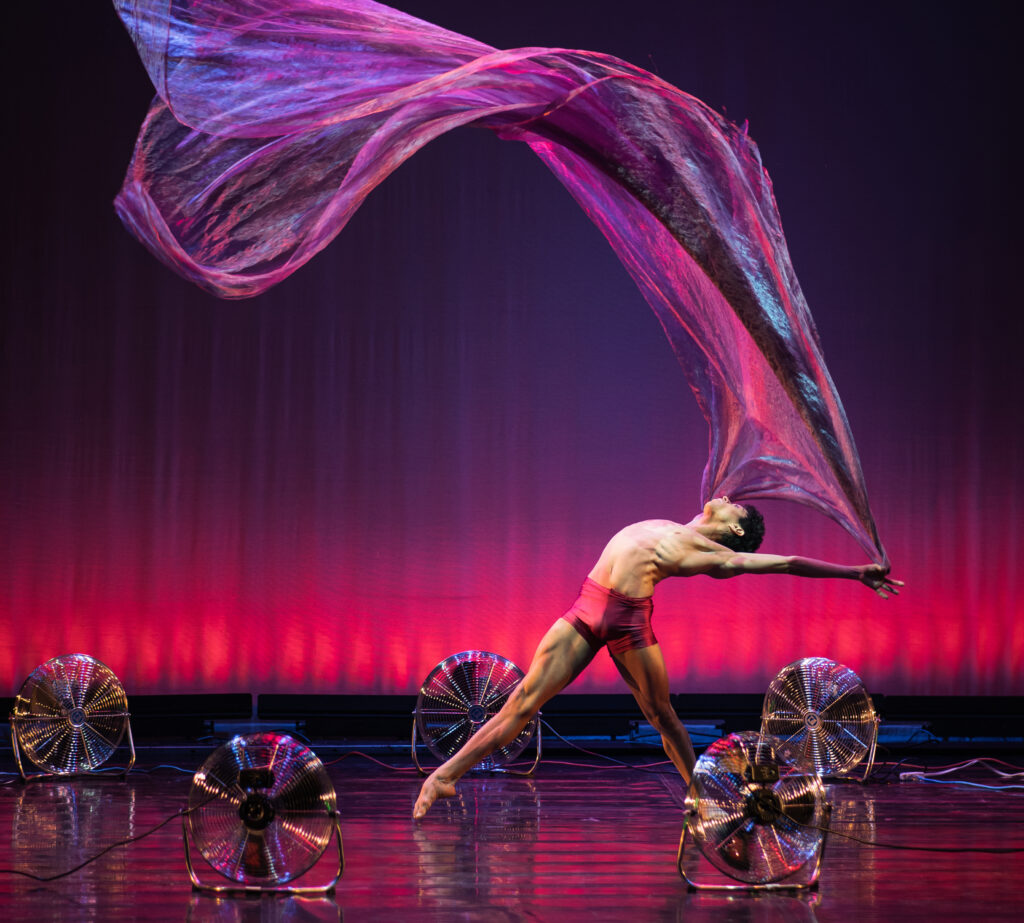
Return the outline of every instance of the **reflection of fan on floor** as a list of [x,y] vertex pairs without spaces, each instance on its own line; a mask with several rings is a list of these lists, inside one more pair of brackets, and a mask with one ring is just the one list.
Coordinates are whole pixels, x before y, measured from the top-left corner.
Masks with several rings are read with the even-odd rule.
[[[697,761],[685,805],[686,817],[678,855],[678,869],[690,887],[723,890],[806,888],[817,884],[830,810],[820,777],[785,758],[777,741],[754,732],[733,733],[713,743]],[[729,884],[699,873],[696,864],[686,861],[686,846],[691,837],[707,861],[719,872],[742,884]]]
[[[127,735],[131,758],[123,772],[128,773],[134,763],[135,755],[124,689],[112,671],[98,660],[83,654],[71,654],[54,658],[39,666],[27,677],[16,698],[10,717],[12,745],[19,771],[24,779],[30,779],[93,771],[107,761]],[[30,762],[43,771],[27,775],[22,762],[22,751]]]
[[877,742],[879,721],[870,698],[856,672],[827,658],[808,657],[787,665],[772,681],[764,698],[761,732],[781,739],[795,762],[828,777],[848,775],[868,756],[863,778],[867,778],[873,765]]
[[[433,668],[423,683],[417,700],[412,735],[412,757],[422,774],[416,751],[417,734],[437,759],[445,761],[457,752],[483,724],[498,712],[525,675],[514,663],[496,654],[484,651],[468,650],[448,657]],[[523,774],[532,773],[541,758],[541,737],[538,717],[534,717],[512,741],[498,749],[474,768],[507,772],[515,771],[501,768],[516,759],[535,736],[536,754],[533,763]]]
[[[182,820],[186,865],[194,887],[213,892],[237,891],[303,893],[322,893],[332,890],[343,872],[344,858],[335,791],[324,766],[313,752],[287,735],[275,733],[259,733],[236,737],[211,754],[193,777],[187,812]],[[286,885],[307,873],[320,859],[334,834],[338,853],[338,870],[329,882],[306,886]],[[201,882],[191,861],[190,838],[209,866],[233,884],[213,886]]]

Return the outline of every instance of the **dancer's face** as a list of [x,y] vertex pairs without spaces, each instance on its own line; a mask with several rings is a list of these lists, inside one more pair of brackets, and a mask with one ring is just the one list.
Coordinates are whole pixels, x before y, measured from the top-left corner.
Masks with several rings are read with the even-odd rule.
[[706,519],[728,525],[737,524],[747,515],[746,509],[740,505],[730,501],[729,496],[724,496],[710,500],[705,504],[703,512]]

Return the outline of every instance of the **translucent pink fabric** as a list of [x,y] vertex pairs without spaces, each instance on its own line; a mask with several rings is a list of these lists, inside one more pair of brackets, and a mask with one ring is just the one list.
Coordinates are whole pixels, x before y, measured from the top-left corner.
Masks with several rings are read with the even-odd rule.
[[772,190],[755,145],[744,132],[695,99],[627,62],[592,52],[531,48],[501,51],[366,0],[114,0],[158,92],[143,127],[116,208],[123,221],[161,260],[202,287],[225,298],[253,297],[284,279],[330,242],[373,188],[425,143],[454,127],[473,122],[531,146],[604,233],[660,320],[710,426],[710,452],[701,495],[792,499],[818,509],[845,527],[876,561],[886,560],[869,509],[856,450],[788,254]]

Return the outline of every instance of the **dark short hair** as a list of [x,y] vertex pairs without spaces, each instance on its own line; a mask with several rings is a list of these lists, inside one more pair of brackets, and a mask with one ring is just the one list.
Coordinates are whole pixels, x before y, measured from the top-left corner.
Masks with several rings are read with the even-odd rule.
[[760,547],[765,533],[764,517],[757,508],[751,505],[744,505],[747,514],[739,520],[739,524],[743,531],[742,536],[730,531],[725,536],[718,539],[718,543],[737,552],[754,552]]

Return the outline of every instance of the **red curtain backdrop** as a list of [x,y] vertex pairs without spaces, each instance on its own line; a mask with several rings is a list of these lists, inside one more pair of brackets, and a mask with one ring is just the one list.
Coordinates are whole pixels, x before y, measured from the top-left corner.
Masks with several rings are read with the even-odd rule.
[[[9,695],[43,659],[78,650],[106,661],[132,693],[211,692],[410,693],[442,657],[470,647],[496,651],[525,666],[541,633],[568,605],[609,535],[631,520],[695,515],[708,432],[654,317],[598,232],[528,149],[467,128],[429,145],[375,192],[338,240],[284,285],[250,302],[219,302],[166,271],[122,230],[110,207],[152,90],[112,9],[77,4],[47,27],[44,10],[18,9],[11,34],[44,35],[5,60],[9,157],[0,354],[0,662]],[[955,14],[926,6],[788,4],[782,12],[736,1],[697,11],[661,0],[601,16],[583,0],[496,10],[477,3],[399,2],[406,11],[501,47],[535,44],[605,50],[649,69],[750,126],[773,180],[791,251],[857,440],[877,522],[905,594],[884,603],[855,583],[775,577],[667,581],[655,595],[655,624],[675,692],[761,692],[780,667],[804,655],[828,656],[856,669],[872,692],[1024,695],[1020,549],[1022,433],[1016,367],[1021,328],[1013,270],[1019,185],[1010,170],[1010,32],[993,7]],[[768,503],[766,550],[861,563],[864,554],[830,521],[797,507]],[[572,691],[626,691],[603,654]]]

